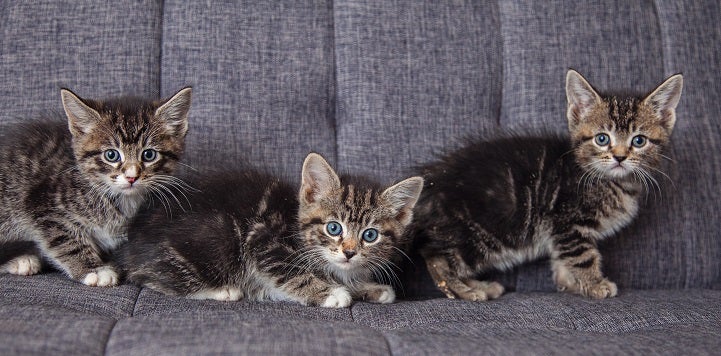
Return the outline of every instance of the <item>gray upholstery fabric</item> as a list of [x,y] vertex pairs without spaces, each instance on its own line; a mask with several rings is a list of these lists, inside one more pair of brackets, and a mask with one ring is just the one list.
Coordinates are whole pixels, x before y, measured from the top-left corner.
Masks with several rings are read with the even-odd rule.
[[717,354],[721,344],[721,246],[718,223],[721,218],[721,28],[721,4],[714,0],[683,2],[665,0],[592,2],[375,0],[237,2],[121,1],[108,3],[56,1],[0,2],[0,125],[61,109],[58,90],[63,85],[89,97],[122,94],[169,95],[187,84],[195,87],[186,162],[200,173],[222,168],[260,167],[297,181],[303,157],[310,151],[320,152],[341,171],[370,175],[388,183],[412,175],[414,166],[431,160],[438,153],[461,146],[463,137],[493,138],[502,133],[565,132],[564,74],[569,66],[580,71],[598,88],[649,90],[670,74],[683,71],[685,85],[664,178],[660,175],[662,193],[650,193],[638,219],[631,226],[602,244],[605,273],[621,287],[618,298],[595,301],[555,292],[547,262],[542,260],[506,273],[491,273],[486,278],[502,282],[510,292],[495,302],[475,303],[444,299],[431,283],[422,261],[407,262],[401,277],[406,281],[397,304],[380,305],[358,302],[350,308],[334,310],[282,303],[196,301],[169,297],[130,285],[107,289],[85,287],[54,272],[26,278],[0,274],[0,354],[371,354]]
[[107,317],[101,317],[88,313],[76,312],[68,309],[30,305],[19,303],[7,304],[4,299],[0,306],[0,353],[4,355],[100,355],[104,352],[109,335],[117,320]]
[[235,168],[250,165],[264,168],[298,181],[303,158],[311,151],[319,152],[335,164],[334,83],[332,16],[330,1],[289,1],[281,2],[233,1],[217,3],[178,1],[167,1],[163,5],[164,14],[161,74],[162,92],[167,96],[186,84],[194,87],[188,143],[187,163],[199,171],[215,167]]
[[107,355],[144,355],[167,352],[171,349],[173,354],[182,355],[214,354],[251,355],[263,354],[270,355],[320,355],[357,354],[361,355],[374,354],[382,355],[391,353],[380,332],[369,328],[365,328],[349,322],[323,322],[308,320],[289,320],[264,316],[249,318],[246,314],[230,313],[208,315],[197,313],[189,314],[181,313],[160,317],[140,317],[132,319],[121,320],[114,329],[107,350]]
[[83,96],[91,97],[126,94],[158,96],[160,77],[161,4],[157,2],[125,0],[101,3],[97,2],[51,1],[44,0],[28,2],[0,1],[0,109],[0,122],[45,114],[49,108],[62,112],[59,88],[66,87]]

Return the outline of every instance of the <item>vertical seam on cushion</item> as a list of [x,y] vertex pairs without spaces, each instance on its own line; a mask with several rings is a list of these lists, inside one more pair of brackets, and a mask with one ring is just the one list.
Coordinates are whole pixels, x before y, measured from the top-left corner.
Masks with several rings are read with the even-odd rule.
[[380,334],[382,335],[383,339],[385,341],[386,347],[387,345],[389,355],[393,355],[394,354],[389,341],[386,335],[386,334],[381,332]]
[[133,306],[132,311],[130,316],[133,317],[134,317],[139,299],[139,297],[142,292],[142,288],[143,287],[139,288]]
[[654,11],[658,26],[661,43],[661,54],[662,68],[663,74],[665,77],[667,68],[665,60],[666,56],[665,54],[666,48],[666,43],[665,39],[664,32],[661,22],[660,9],[658,2],[658,0],[652,0],[651,3]]
[[496,130],[501,127],[501,119],[503,108],[503,93],[506,73],[505,68],[505,40],[503,30],[502,17],[502,8],[500,2],[503,0],[499,0],[496,2],[498,17],[498,32],[501,46],[500,51],[500,65],[501,71],[499,91],[499,102],[496,114],[497,114],[496,121]]
[[332,87],[329,91],[329,103],[328,114],[332,116],[333,125],[334,153],[334,158],[336,167],[340,166],[339,158],[338,119],[338,79],[338,66],[336,50],[336,35],[337,37],[335,22],[335,4],[334,0],[329,0],[331,19],[330,17],[331,34],[330,38],[331,44],[330,46],[332,58],[332,76],[331,85]]
[[[498,94],[499,98],[498,103],[498,107],[496,111],[496,126],[493,131],[502,131],[502,123],[501,123],[503,111],[503,98],[506,71],[505,68],[505,55],[506,53],[505,38],[503,30],[503,10],[500,2],[504,0],[499,0],[496,2],[498,17],[498,31],[500,43],[500,64],[501,72],[499,90]],[[516,291],[519,286],[519,269],[515,268],[511,273],[514,273],[513,279],[514,283],[513,287]]]
[[163,43],[164,35],[165,1],[163,0],[160,3],[160,25],[159,23],[160,32],[158,42],[159,45],[158,50],[158,97],[161,98],[163,94],[162,91],[162,82],[163,78],[162,74],[163,68],[162,62],[163,58]]
[[114,330],[114,329],[118,322],[118,319],[114,319],[113,322],[113,323],[107,336],[105,342],[105,346],[103,351],[103,355],[107,355],[108,353],[108,347],[110,339],[111,336]]
[[[663,76],[671,74],[667,72],[669,66],[667,66],[666,59],[672,56],[666,54],[667,49],[671,46],[667,46],[669,42],[661,20],[660,7],[658,0],[652,0],[651,3],[656,17],[659,35],[661,43],[661,59]],[[688,288],[690,282],[689,278],[693,273],[689,273],[690,265],[688,261],[692,260],[689,256],[691,255],[690,243],[685,243],[685,246],[683,256],[683,269],[684,275],[681,280],[682,288]]]

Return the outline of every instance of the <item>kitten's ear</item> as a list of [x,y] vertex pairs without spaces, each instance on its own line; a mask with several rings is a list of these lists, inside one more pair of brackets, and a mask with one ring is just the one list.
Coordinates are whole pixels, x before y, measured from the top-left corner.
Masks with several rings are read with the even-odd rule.
[[566,92],[568,104],[567,117],[569,123],[572,127],[579,124],[589,109],[590,109],[596,104],[601,102],[601,98],[599,95],[581,74],[572,69],[569,69],[566,78]]
[[643,101],[646,104],[651,106],[661,121],[661,123],[669,132],[673,129],[676,119],[675,110],[680,100],[683,84],[683,78],[681,74],[677,74],[668,78],[648,95],[646,97]]
[[307,204],[313,203],[325,196],[334,189],[340,188],[340,179],[332,168],[323,157],[315,153],[310,153],[305,159],[303,165],[301,187],[299,197],[301,202]]
[[424,182],[423,178],[419,177],[411,177],[388,188],[382,193],[382,197],[389,202],[392,208],[396,213],[396,219],[400,221],[402,224],[407,225],[411,222],[413,216],[412,211],[420,196]]
[[68,119],[69,128],[72,135],[75,136],[85,134],[92,130],[101,118],[99,113],[94,109],[89,106],[79,97],[70,90],[63,88],[61,91],[61,98],[64,110]]
[[163,121],[167,130],[173,135],[182,137],[186,135],[188,128],[188,115],[191,105],[192,87],[186,87],[177,92],[177,93],[163,103],[155,112],[155,117]]

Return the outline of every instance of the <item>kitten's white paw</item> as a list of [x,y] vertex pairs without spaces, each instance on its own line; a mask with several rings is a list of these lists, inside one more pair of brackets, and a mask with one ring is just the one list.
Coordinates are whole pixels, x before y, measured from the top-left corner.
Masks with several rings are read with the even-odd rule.
[[379,292],[378,296],[374,302],[383,304],[387,304],[392,303],[395,301],[396,297],[394,289],[390,286],[384,286],[377,292]]
[[205,299],[209,299],[221,301],[235,301],[240,300],[244,296],[240,288],[236,287],[227,286],[222,288],[214,289],[209,289],[203,290],[193,294],[187,296],[188,298],[201,300]]
[[97,268],[94,272],[88,273],[83,279],[82,283],[89,286],[107,287],[112,286],[116,286],[118,283],[118,276],[114,269],[108,266]]
[[321,305],[322,307],[329,308],[340,308],[347,307],[351,305],[352,299],[351,295],[348,290],[344,287],[337,287],[331,291],[331,292],[325,300]]
[[15,258],[6,263],[3,267],[3,270],[7,273],[26,276],[33,275],[39,272],[41,267],[41,261],[37,256],[33,255],[24,255]]

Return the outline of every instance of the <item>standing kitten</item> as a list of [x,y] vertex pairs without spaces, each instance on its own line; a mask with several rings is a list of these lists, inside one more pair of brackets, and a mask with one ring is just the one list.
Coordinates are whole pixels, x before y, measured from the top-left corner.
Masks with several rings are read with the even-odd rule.
[[[10,130],[0,148],[0,248],[8,249],[26,246],[24,253],[0,266],[3,272],[24,275],[36,274],[40,268],[40,255],[71,278],[91,286],[111,286],[117,284],[117,273],[103,261],[104,255],[126,240],[126,225],[150,193],[167,197],[178,184],[177,179],[170,176],[183,149],[191,98],[191,88],[184,88],[168,100],[151,102],[137,98],[124,98],[102,101],[82,99],[67,89],[61,90],[62,103],[67,117],[66,123],[55,120],[18,125]],[[35,248],[26,241],[34,242]]]
[[638,211],[638,201],[644,187],[655,182],[650,173],[657,170],[663,156],[660,149],[668,143],[675,121],[675,112],[682,90],[682,75],[674,75],[645,97],[600,96],[578,72],[569,70],[566,80],[570,139],[536,138],[516,138],[474,143],[451,154],[426,168],[426,187],[415,211],[421,251],[434,282],[450,298],[458,297],[469,300],[484,300],[496,298],[504,292],[499,283],[474,280],[478,273],[494,268],[505,270],[529,260],[550,255],[554,281],[559,289],[593,298],[614,297],[618,291],[616,285],[603,276],[597,243],[630,223]]
[[421,191],[423,182],[420,177],[409,178],[381,192],[376,185],[353,180],[340,179],[320,154],[309,154],[303,165],[300,192],[276,179],[250,172],[232,177],[207,181],[202,193],[191,197],[192,211],[171,216],[161,209],[155,209],[149,217],[139,216],[130,229],[130,241],[118,251],[118,260],[130,281],[172,295],[180,295],[196,299],[236,300],[243,298],[254,300],[285,300],[326,307],[347,307],[354,297],[377,303],[392,303],[396,296],[391,286],[374,283],[372,277],[390,277],[393,257],[399,246],[405,246],[404,229],[411,221],[413,208]]

